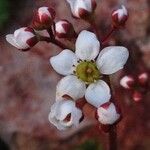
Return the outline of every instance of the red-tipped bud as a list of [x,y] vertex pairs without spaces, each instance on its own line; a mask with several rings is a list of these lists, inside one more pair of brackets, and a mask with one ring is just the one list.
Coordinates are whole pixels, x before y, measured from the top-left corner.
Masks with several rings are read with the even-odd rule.
[[67,1],[70,5],[73,16],[77,18],[86,19],[90,17],[93,13],[96,7],[96,5],[97,5],[95,0],[67,0]]
[[148,73],[144,72],[145,73],[141,73],[138,77],[138,80],[141,85],[145,85],[148,81],[149,75],[148,77]]
[[131,76],[124,76],[120,81],[120,85],[126,89],[131,89],[133,86],[135,82],[134,78]]
[[117,122],[121,116],[119,112],[118,112],[116,107],[113,103],[109,102],[106,103],[100,106],[97,110],[96,114],[96,118],[98,118],[98,120],[101,124],[106,125],[111,125]]
[[143,97],[142,93],[138,91],[134,91],[133,96],[132,95],[133,100],[137,102],[141,101]]
[[35,14],[32,21],[32,27],[37,30],[43,30],[49,28],[52,24],[55,18],[55,12],[53,8],[47,7],[40,7],[35,13]]
[[60,20],[62,21],[58,21],[55,26],[56,28],[55,27],[56,35],[59,39],[60,38],[71,38],[75,37],[76,34],[72,24],[66,20]]
[[128,18],[128,13],[126,8],[124,8],[126,7],[122,5],[121,8],[116,10],[112,12],[112,16],[113,26],[117,28],[119,27],[123,27],[125,24]]
[[8,42],[18,49],[23,51],[27,51],[28,50],[32,47],[38,42],[37,38],[33,29],[29,27],[23,27],[19,29],[18,29],[13,33],[15,34],[10,34],[6,35],[6,38],[7,42]]

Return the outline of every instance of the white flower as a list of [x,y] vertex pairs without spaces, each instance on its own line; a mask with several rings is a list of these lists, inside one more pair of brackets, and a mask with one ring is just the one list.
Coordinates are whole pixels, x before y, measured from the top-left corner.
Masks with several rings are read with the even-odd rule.
[[35,34],[33,29],[29,27],[23,27],[19,29],[18,29],[13,33],[15,34],[10,34],[6,35],[6,40],[15,47],[21,50],[27,50],[32,47],[38,42]]
[[135,82],[133,77],[131,76],[127,76],[127,75],[123,77],[120,81],[120,85],[126,89],[130,89],[134,83]]
[[70,100],[60,100],[62,101],[58,101],[54,103],[51,107],[51,111],[49,115],[49,121],[53,124],[60,130],[65,130],[73,126],[78,126],[83,116],[82,111],[75,106],[75,102],[74,102]]
[[42,30],[46,29],[52,25],[53,21],[55,18],[55,12],[53,8],[49,7],[40,7],[36,12],[33,18],[32,23],[32,27],[37,30]]
[[67,0],[67,1],[69,4],[70,5],[73,16],[79,18],[84,18],[88,15],[92,14],[96,7],[96,1],[94,0]]
[[101,106],[97,109],[97,118],[100,123],[104,125],[111,125],[115,123],[115,122],[119,120],[120,116],[120,115],[116,110],[116,108],[114,104],[109,102],[107,103],[106,103]]
[[58,21],[55,25],[56,36],[59,38],[70,38],[75,36],[75,32],[72,24],[66,20],[62,20]]
[[112,15],[112,19],[114,23],[115,26],[123,26],[127,20],[128,18],[128,12],[125,6],[123,5],[122,4],[121,8],[114,11],[113,11]]
[[101,105],[106,102],[108,102],[111,96],[110,91],[110,89],[106,82],[101,79],[103,73],[104,74],[109,75],[114,73],[123,68],[123,67],[127,60],[129,55],[128,51],[125,47],[117,46],[112,46],[104,48],[99,54],[100,47],[100,43],[97,39],[95,34],[84,30],[79,35],[76,42],[76,50],[74,54],[71,50],[64,50],[59,54],[58,55],[51,58],[50,62],[55,71],[62,75],[66,75],[66,77],[62,78],[59,82],[57,86],[56,93],[56,99],[61,97],[66,94],[73,98],[75,100],[81,98],[85,95],[87,102],[98,108]]

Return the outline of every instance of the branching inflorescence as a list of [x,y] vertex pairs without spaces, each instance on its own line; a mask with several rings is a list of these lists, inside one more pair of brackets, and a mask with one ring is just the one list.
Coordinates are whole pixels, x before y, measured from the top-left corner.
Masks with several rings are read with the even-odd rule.
[[[94,13],[97,5],[95,0],[66,0],[70,6],[72,14],[75,19],[82,19],[89,23],[93,29],[93,32],[85,30],[81,31],[78,35],[74,29],[73,25],[68,21],[63,19],[55,23],[55,11],[53,8],[45,7],[40,7],[35,13],[31,25],[28,27],[24,27],[17,30],[12,34],[7,35],[6,38],[7,41],[18,49],[23,51],[27,51],[31,49],[34,45],[40,41],[45,41],[49,43],[53,43],[63,49],[59,54],[50,58],[50,63],[56,72],[64,76],[58,83],[56,89],[56,102],[52,105],[51,110],[49,116],[49,121],[53,124],[60,130],[65,130],[69,128],[78,126],[80,122],[84,121],[84,115],[83,108],[86,103],[92,105],[95,111],[95,117],[98,121],[102,129],[106,129],[110,134],[110,145],[111,143],[110,149],[116,149],[116,143],[111,142],[111,140],[115,142],[116,134],[112,134],[116,131],[115,127],[117,123],[121,120],[121,112],[118,107],[113,96],[111,86],[112,83],[110,82],[109,75],[113,74],[122,69],[126,63],[128,59],[129,55],[127,48],[120,46],[109,46],[105,48],[101,49],[103,44],[109,37],[113,31],[124,27],[126,22],[128,18],[128,13],[127,9],[123,6],[117,10],[113,11],[111,15],[112,21],[112,28],[110,32],[101,40],[98,30],[95,24],[95,15]],[[75,41],[75,50],[69,47],[63,43],[58,40],[62,38],[71,41],[73,38]],[[120,84],[126,88],[129,88],[129,85],[124,82],[130,78],[125,77]],[[42,31],[45,30],[48,32],[49,36],[45,36],[41,35],[39,31]],[[132,84],[133,80],[134,79],[130,79],[131,81]],[[140,77],[143,78],[144,75]]]

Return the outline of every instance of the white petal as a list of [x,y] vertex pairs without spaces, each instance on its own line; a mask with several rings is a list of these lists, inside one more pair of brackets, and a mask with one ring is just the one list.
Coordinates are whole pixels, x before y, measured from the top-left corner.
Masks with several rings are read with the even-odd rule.
[[63,26],[64,24],[68,24],[68,22],[61,20],[62,21],[58,21],[55,25],[55,28],[57,29],[55,29],[57,33],[64,33],[65,35],[66,32]]
[[108,107],[108,108],[99,107],[97,111],[98,116],[98,120],[103,124],[106,125],[110,124],[114,124],[119,118],[120,116],[121,115],[117,113],[115,106],[112,102]]
[[12,45],[18,49],[22,49],[22,48],[17,42],[15,39],[13,34],[10,34],[6,35],[6,38],[7,42],[8,42]]
[[58,99],[64,95],[68,95],[74,99],[75,100],[76,100],[83,97],[85,93],[86,88],[85,83],[81,81],[78,79],[77,78],[77,77],[73,75],[68,75],[70,76],[67,76],[63,78],[58,82],[56,92],[56,99]]
[[79,13],[79,9],[84,9],[89,12],[92,12],[92,1],[90,0],[68,0],[66,1],[70,4],[71,10],[73,15],[79,18],[80,18]]
[[14,36],[17,42],[20,46],[21,47],[23,48],[21,49],[28,49],[30,47],[27,43],[27,39],[28,40],[32,38],[35,36],[32,32],[26,31],[25,32],[26,27],[23,27],[19,29],[14,32]]
[[[81,116],[82,118],[82,113],[80,109],[76,108],[75,104],[76,103],[70,100],[64,100],[62,101],[58,101],[53,104],[51,108],[51,111],[49,115],[49,121],[53,124],[60,130],[64,130],[74,125],[77,126],[79,123]],[[66,121],[65,119],[70,113],[71,117],[70,120]]]
[[68,75],[73,73],[73,63],[74,65],[77,61],[76,55],[71,51],[66,49],[67,50],[63,50],[62,52],[55,56],[50,58],[50,63],[56,72],[62,75]]
[[85,30],[81,32],[78,37],[76,43],[76,52],[75,52],[77,56],[78,57],[83,60],[90,60],[95,59],[99,52],[100,46],[100,44],[98,40],[97,39],[96,35],[93,33]]
[[95,83],[90,84],[86,91],[85,96],[85,97],[87,101],[87,102],[96,107],[98,107],[104,103],[108,102],[110,99],[111,98],[110,89],[106,82],[102,81],[104,80],[100,80]]
[[50,13],[48,9],[48,7],[40,7],[38,10],[39,16],[41,21],[41,19],[43,14],[45,14],[52,18]]
[[118,71],[124,67],[125,63],[126,63],[129,56],[129,52],[128,51],[125,47],[119,46],[109,46],[111,47],[107,47],[103,49],[100,53],[98,57],[97,62],[96,62],[99,69],[102,74],[112,74]]

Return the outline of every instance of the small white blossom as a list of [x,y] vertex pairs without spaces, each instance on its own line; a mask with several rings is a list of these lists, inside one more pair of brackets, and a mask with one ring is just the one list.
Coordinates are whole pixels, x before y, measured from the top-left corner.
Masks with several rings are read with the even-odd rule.
[[56,101],[51,107],[51,111],[49,115],[49,121],[53,124],[60,130],[65,130],[69,128],[74,126],[78,126],[83,116],[82,111],[75,106],[75,102],[74,102],[70,100],[58,100],[60,101]]
[[10,34],[6,35],[6,38],[7,42],[8,42],[12,45],[18,49],[23,50],[27,50],[32,47],[37,43],[37,39],[33,29],[29,27],[23,27],[19,29],[18,29],[13,33],[15,34]]
[[116,111],[116,108],[114,104],[109,102],[110,103],[106,103],[101,106],[97,109],[97,118],[100,123],[104,125],[111,125],[115,123],[120,118],[120,114]]
[[109,75],[114,73],[123,68],[128,58],[129,54],[128,50],[124,47],[118,46],[112,46],[104,48],[99,54],[100,48],[100,44],[98,40],[97,39],[95,34],[84,30],[79,35],[76,42],[76,50],[74,54],[71,50],[64,50],[56,56],[50,58],[50,62],[55,71],[62,75],[66,75],[66,77],[62,78],[59,82],[57,86],[56,93],[56,99],[61,97],[66,94],[73,98],[72,99],[76,100],[83,97],[85,95],[86,100],[92,105],[98,108],[98,107],[104,103],[108,102],[111,98],[110,89],[106,82],[102,80],[101,79],[102,74],[104,74]]
[[94,0],[67,0],[67,1],[70,5],[73,16],[79,18],[83,18],[88,15],[92,14],[96,7],[96,1]]

